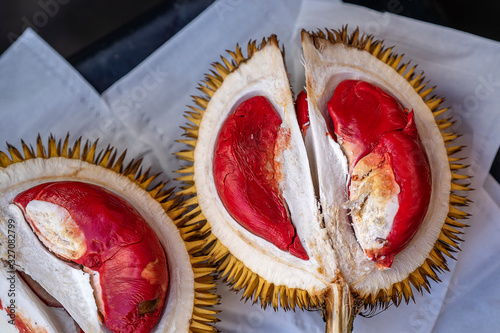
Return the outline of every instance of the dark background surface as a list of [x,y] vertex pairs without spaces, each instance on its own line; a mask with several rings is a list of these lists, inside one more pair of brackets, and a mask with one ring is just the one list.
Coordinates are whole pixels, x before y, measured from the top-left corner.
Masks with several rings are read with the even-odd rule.
[[[209,6],[214,0],[67,0],[0,0],[0,55],[28,27],[32,28],[58,52],[70,62],[98,91],[102,92],[127,73]],[[500,1],[432,0],[413,1],[409,0],[347,0],[343,2],[361,5],[377,10],[393,12],[405,16],[457,29],[495,40],[500,41]],[[496,179],[500,181],[500,154],[497,155],[490,171]]]

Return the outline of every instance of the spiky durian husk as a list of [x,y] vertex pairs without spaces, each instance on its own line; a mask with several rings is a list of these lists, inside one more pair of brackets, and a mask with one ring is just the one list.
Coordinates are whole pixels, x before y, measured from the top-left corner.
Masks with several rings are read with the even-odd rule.
[[152,184],[160,174],[149,175],[150,170],[143,172],[141,166],[142,160],[132,160],[125,166],[126,151],[118,156],[116,149],[110,146],[103,150],[97,151],[97,142],[86,141],[82,147],[82,138],[77,139],[71,147],[69,143],[69,133],[64,140],[57,141],[55,137],[51,135],[48,140],[47,146],[44,145],[40,136],[37,137],[36,148],[29,146],[22,140],[22,151],[7,143],[8,154],[0,150],[0,169],[5,168],[14,163],[21,163],[27,160],[37,158],[47,159],[60,157],[71,159],[76,159],[114,171],[126,177],[144,190],[148,192],[151,197],[160,204],[176,225],[186,246],[194,273],[194,303],[192,317],[190,324],[190,333],[216,332],[213,323],[218,320],[215,316],[218,311],[210,308],[219,303],[219,297],[214,294],[215,285],[214,276],[215,269],[207,263],[209,258],[200,254],[200,249],[205,242],[202,236],[197,231],[185,226],[184,214],[186,209],[183,207],[181,197],[174,195],[173,188],[166,189],[167,183],[161,181],[156,184]]
[[[282,285],[276,285],[267,281],[246,267],[241,261],[231,254],[227,248],[214,236],[210,232],[210,226],[199,207],[197,197],[193,196],[192,198],[184,202],[184,207],[191,209],[188,215],[189,220],[187,223],[206,235],[207,243],[205,250],[211,261],[218,266],[218,270],[223,278],[237,291],[244,290],[242,297],[247,300],[252,298],[255,304],[259,299],[264,308],[271,304],[275,309],[281,307],[288,309],[294,309],[298,307],[302,309],[317,308],[323,300],[302,289],[292,288]],[[189,145],[190,149],[181,151],[176,154],[178,158],[187,161],[188,165],[176,172],[185,174],[177,179],[183,181],[185,185],[183,190],[176,194],[183,195],[196,195],[196,189],[193,178],[194,166],[194,150],[198,136],[199,127],[204,112],[214,93],[222,84],[227,75],[234,71],[243,63],[268,44],[272,44],[279,48],[277,37],[273,35],[267,39],[263,39],[259,46],[255,40],[248,43],[246,57],[238,44],[235,51],[228,51],[231,57],[229,60],[221,56],[221,62],[214,63],[212,72],[206,75],[205,80],[197,87],[205,96],[193,96],[194,103],[198,106],[190,106],[191,111],[186,112],[185,116],[190,122],[184,128],[187,139],[178,141]]]
[[456,207],[469,204],[462,191],[470,190],[467,184],[460,183],[469,176],[458,174],[457,171],[466,167],[460,163],[461,159],[450,156],[462,150],[463,146],[454,146],[453,142],[459,136],[453,133],[445,132],[453,123],[451,118],[442,119],[442,115],[450,109],[440,107],[444,99],[431,94],[435,87],[429,87],[422,72],[417,75],[415,72],[417,65],[411,66],[409,62],[401,63],[403,56],[393,52],[393,47],[386,48],[381,40],[376,40],[370,35],[361,35],[358,28],[350,35],[346,26],[341,29],[335,30],[318,31],[310,34],[313,38],[315,45],[320,40],[335,44],[340,44],[368,52],[384,63],[393,68],[401,76],[405,78],[422,99],[433,114],[437,125],[442,134],[443,139],[449,158],[449,162],[452,178],[448,217],[444,222],[438,239],[435,243],[426,260],[404,280],[394,284],[388,289],[381,290],[376,294],[356,295],[364,300],[364,306],[370,309],[380,306],[385,307],[392,303],[399,305],[403,299],[408,303],[413,297],[412,285],[418,291],[422,293],[424,289],[430,293],[430,285],[429,278],[435,281],[439,281],[437,273],[448,270],[447,257],[454,258],[452,254],[458,250],[462,232],[458,230],[468,225],[456,220],[466,218],[469,214]]
[[[430,293],[430,280],[439,281],[438,273],[448,270],[447,257],[454,258],[453,253],[459,250],[461,228],[468,226],[458,220],[465,218],[469,215],[457,207],[469,204],[463,193],[471,189],[461,182],[469,176],[458,174],[458,170],[465,168],[460,159],[450,156],[462,150],[463,146],[452,146],[458,135],[444,131],[452,125],[452,120],[440,117],[449,109],[440,107],[444,99],[431,94],[435,87],[428,87],[423,74],[415,74],[416,66],[409,67],[409,63],[401,63],[403,56],[392,52],[393,48],[385,48],[381,40],[375,40],[373,36],[360,35],[358,28],[350,35],[344,27],[336,31],[328,30],[310,34],[316,40],[320,39],[330,43],[339,43],[368,52],[395,70],[400,75],[405,78],[433,113],[436,123],[440,130],[447,150],[452,179],[448,215],[442,226],[441,232],[426,260],[405,279],[392,285],[390,288],[381,290],[376,294],[359,294],[353,291],[356,297],[355,306],[360,310],[365,309],[370,311],[379,307],[385,308],[392,303],[398,306],[404,298],[407,304],[413,297],[413,288],[422,293],[424,289]],[[189,149],[175,153],[179,159],[187,161],[187,165],[177,172],[184,175],[177,179],[186,184],[180,194],[194,196],[183,204],[185,208],[190,208],[187,224],[192,226],[206,236],[207,244],[205,251],[217,265],[222,276],[236,291],[243,290],[242,298],[261,302],[262,307],[270,305],[276,308],[294,309],[298,307],[302,309],[322,306],[324,301],[320,296],[310,294],[308,291],[270,283],[246,267],[240,260],[233,256],[221,242],[210,233],[210,226],[198,205],[197,192],[193,179],[194,151],[198,138],[198,131],[204,112],[214,93],[222,84],[224,79],[268,43],[277,43],[276,37],[272,36],[268,39],[263,39],[259,46],[254,40],[248,44],[246,58],[238,44],[234,52],[228,51],[232,59],[221,58],[221,62],[214,63],[211,73],[207,75],[198,88],[205,96],[193,96],[194,103],[198,106],[190,106],[191,110],[185,113],[189,123],[184,127],[186,139],[178,141],[188,145]]]

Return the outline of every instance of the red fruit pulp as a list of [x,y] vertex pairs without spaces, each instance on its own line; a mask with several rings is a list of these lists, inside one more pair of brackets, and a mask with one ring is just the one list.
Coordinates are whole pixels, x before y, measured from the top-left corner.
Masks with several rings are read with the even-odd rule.
[[252,233],[274,244],[280,249],[287,251],[301,259],[308,260],[309,258],[300,241],[292,224],[286,204],[279,188],[279,167],[275,162],[275,151],[281,148],[277,146],[279,141],[281,119],[269,101],[264,96],[255,96],[242,102],[223,124],[217,139],[214,154],[213,170],[216,187],[220,198],[227,210],[236,221]]
[[403,129],[407,125],[406,115],[401,106],[393,97],[389,95],[379,88],[369,83],[363,81],[345,80],[338,85],[332,97],[327,106],[335,128],[335,135],[342,140],[342,144],[349,160],[351,168],[363,157],[373,150],[382,135],[389,132]]
[[396,99],[377,87],[367,82],[352,80],[345,80],[338,85],[328,105],[329,113],[334,123],[337,139],[341,144],[349,160],[351,172],[359,160],[370,154],[386,155],[390,161],[395,180],[401,189],[398,195],[399,207],[393,222],[391,230],[382,248],[374,250],[366,250],[368,257],[372,258],[380,268],[390,268],[394,255],[401,251],[409,242],[416,233],[425,216],[430,201],[431,185],[430,168],[414,122],[413,112],[407,113]]
[[301,91],[298,95],[296,101],[296,109],[297,119],[303,136],[305,136],[306,132],[309,127],[310,123],[309,122],[309,116],[307,100],[307,95],[305,91]]

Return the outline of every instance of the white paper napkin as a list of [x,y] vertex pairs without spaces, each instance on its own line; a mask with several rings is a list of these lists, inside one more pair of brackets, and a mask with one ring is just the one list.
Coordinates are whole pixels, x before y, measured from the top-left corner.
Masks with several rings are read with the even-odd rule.
[[108,106],[84,78],[34,32],[28,29],[9,49],[0,56],[0,132],[1,150],[5,150],[5,141],[19,148],[21,139],[34,146],[38,133],[45,143],[51,133],[58,139],[64,139],[69,132],[71,142],[81,136],[84,143],[87,139],[93,142],[98,139],[102,142],[98,147],[105,148],[109,143],[121,152],[127,149],[128,157],[146,157],[145,165],[156,165],[154,154],[148,154],[146,145],[137,141],[120,120],[110,112]]

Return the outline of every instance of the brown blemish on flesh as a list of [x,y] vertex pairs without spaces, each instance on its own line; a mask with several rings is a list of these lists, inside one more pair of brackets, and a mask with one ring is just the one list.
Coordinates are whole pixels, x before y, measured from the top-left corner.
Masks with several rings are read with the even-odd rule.
[[276,156],[282,156],[283,152],[291,148],[291,132],[289,128],[280,128],[277,135],[277,138],[274,149],[274,180],[278,183],[284,180],[284,175],[282,166],[282,162],[277,161]]
[[159,303],[159,299],[157,298],[155,299],[141,302],[138,307],[139,307],[139,314],[142,315],[154,312],[158,307]]

